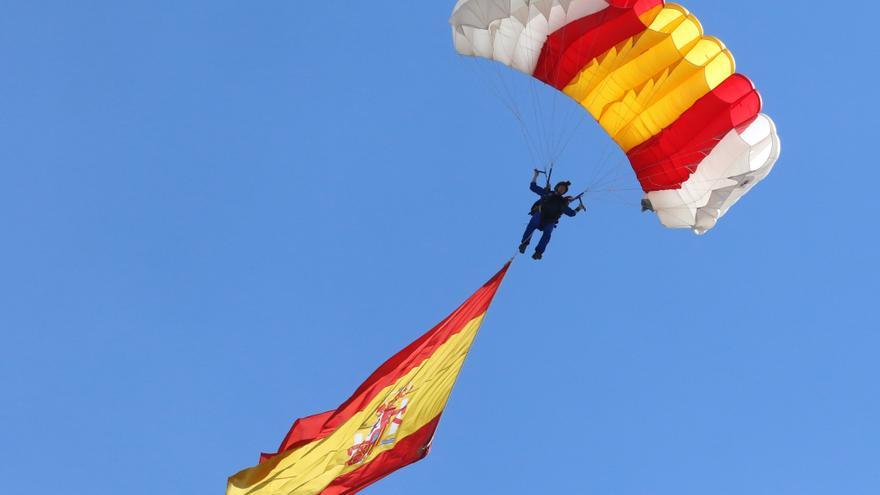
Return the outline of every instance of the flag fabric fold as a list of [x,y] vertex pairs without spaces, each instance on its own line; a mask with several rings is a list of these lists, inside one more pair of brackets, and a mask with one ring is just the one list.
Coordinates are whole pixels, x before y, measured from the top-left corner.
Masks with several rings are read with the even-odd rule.
[[297,420],[275,454],[262,454],[259,465],[242,471],[228,479],[227,495],[346,495],[355,493],[392,472],[425,457],[458,374],[487,311],[509,267],[509,263],[444,320],[384,363],[361,385],[353,395],[336,409]]

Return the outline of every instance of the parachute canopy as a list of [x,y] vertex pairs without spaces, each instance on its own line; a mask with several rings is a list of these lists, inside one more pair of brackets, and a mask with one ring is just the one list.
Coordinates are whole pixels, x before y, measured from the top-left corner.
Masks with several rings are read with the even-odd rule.
[[735,58],[719,39],[704,35],[700,22],[682,6],[658,0],[458,0],[451,18],[455,48],[460,54],[491,59],[529,75],[561,91],[583,106],[626,153],[650,205],[667,228],[690,228],[700,235],[714,227],[718,219],[771,171],[780,154],[780,142],[773,120],[761,113],[762,99],[749,78],[735,72]]

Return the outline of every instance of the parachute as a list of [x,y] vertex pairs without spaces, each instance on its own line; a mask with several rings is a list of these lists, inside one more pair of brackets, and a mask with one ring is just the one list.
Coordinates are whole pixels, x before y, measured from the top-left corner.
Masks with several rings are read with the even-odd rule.
[[762,98],[748,77],[735,72],[735,58],[719,39],[705,35],[699,21],[684,7],[659,0],[458,0],[450,19],[456,51],[463,55],[491,59],[528,75],[564,93],[585,108],[626,154],[644,193],[643,205],[655,212],[664,226],[671,228],[689,228],[699,235],[708,231],[737,202],[770,173],[780,155],[781,143],[773,120],[761,112]]

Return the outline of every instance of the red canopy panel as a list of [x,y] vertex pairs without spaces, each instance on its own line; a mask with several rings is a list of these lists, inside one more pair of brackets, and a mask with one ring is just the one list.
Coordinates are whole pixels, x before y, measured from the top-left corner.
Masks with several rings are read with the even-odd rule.
[[646,27],[639,16],[655,7],[663,5],[663,0],[627,0],[625,1],[611,1],[612,6],[594,14],[574,21],[551,34],[544,45],[534,73],[534,77],[560,90],[565,88],[589,63],[618,44],[645,31]]
[[721,139],[733,129],[742,130],[755,120],[761,110],[761,97],[751,81],[744,75],[734,74],[708,94],[699,100],[672,124],[648,141],[631,150],[628,154],[631,164],[645,192],[674,189],[678,189],[697,168],[699,164],[715,147]]

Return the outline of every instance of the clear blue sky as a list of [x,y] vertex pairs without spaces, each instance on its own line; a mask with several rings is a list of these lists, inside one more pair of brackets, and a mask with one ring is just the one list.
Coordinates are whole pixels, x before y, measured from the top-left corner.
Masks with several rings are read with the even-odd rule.
[[[188,1],[93,2],[5,2],[0,22],[0,350],[0,475],[5,493],[197,495],[223,492],[227,477],[279,443],[294,418],[337,406],[382,361],[443,317],[495,271],[514,250],[532,198],[526,187],[533,166],[516,124],[470,62],[453,53],[447,21],[454,0],[422,2]],[[652,216],[598,197],[587,216],[564,221],[543,263],[520,258],[507,279],[461,375],[429,458],[365,491],[370,494],[589,493],[623,495],[880,494],[880,429],[877,219],[878,209],[876,4],[864,0],[820,7],[798,2],[691,0],[686,4],[734,51],[741,70],[757,82],[785,143],[778,169],[706,237],[662,229]],[[596,124],[583,125],[556,173],[582,185],[607,141]]]

